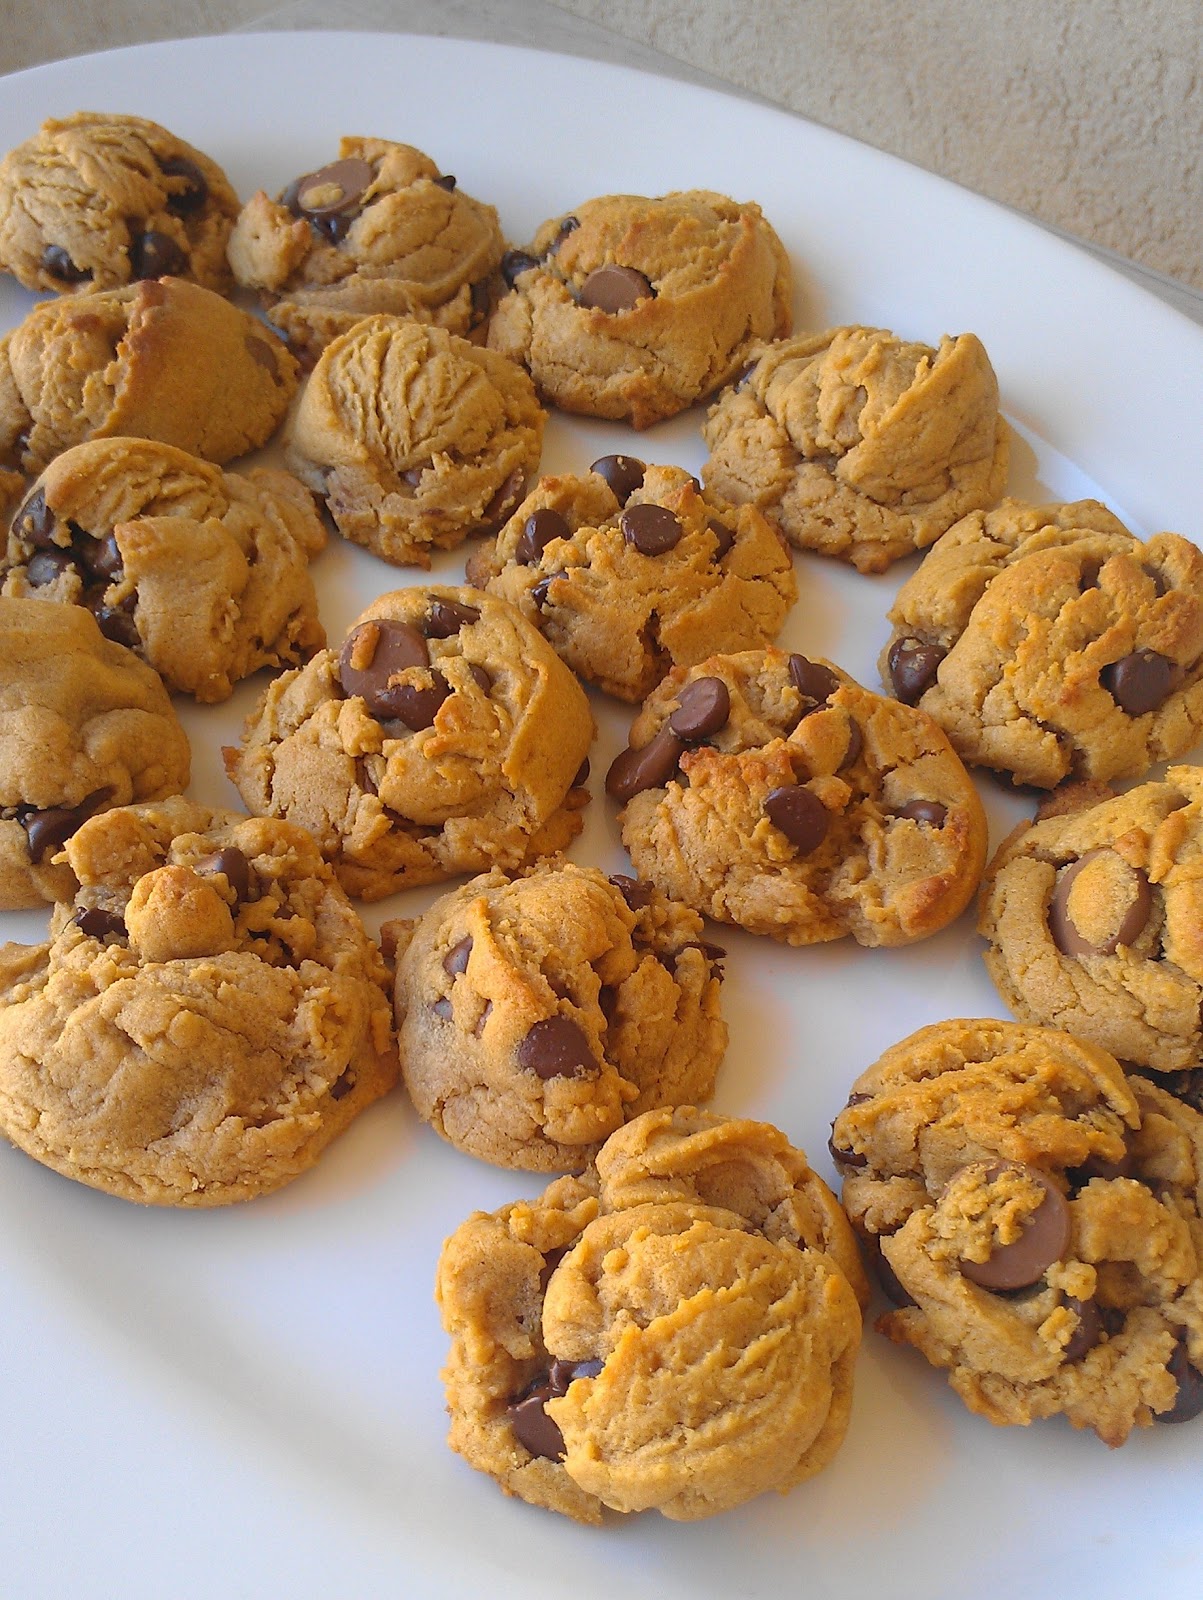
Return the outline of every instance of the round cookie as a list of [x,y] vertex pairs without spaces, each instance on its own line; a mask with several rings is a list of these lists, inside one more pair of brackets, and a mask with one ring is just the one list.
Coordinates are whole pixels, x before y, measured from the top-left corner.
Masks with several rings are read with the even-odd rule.
[[325,642],[307,559],[326,544],[325,528],[308,491],[286,472],[264,468],[230,474],[169,444],[122,437],[91,440],[56,456],[13,518],[0,571],[3,594],[79,604],[91,610],[107,638],[136,649],[170,686],[208,703],[228,698],[236,681],[266,666],[296,663]]
[[849,1227],[831,1193],[779,1131],[766,1124],[719,1117],[687,1108],[646,1112],[611,1136],[583,1176],[558,1179],[538,1198],[472,1216],[445,1242],[435,1291],[452,1345],[444,1376],[451,1422],[449,1445],[509,1494],[592,1524],[606,1512],[656,1509],[673,1520],[695,1520],[732,1508],[771,1488],[782,1492],[820,1471],[835,1455],[846,1431],[860,1331],[861,1269]]
[[896,1307],[876,1324],[891,1340],[915,1346],[948,1380],[970,1409],[1001,1425],[1060,1414],[1115,1446],[1152,1420],[1184,1421],[1203,1410],[1203,1116],[1143,1079],[1126,1077],[1108,1052],[1060,1031],[991,1020],[953,1020],[922,1029],[891,1049],[857,1079],[846,1107],[834,1121],[831,1148],[843,1175],[843,1202],[855,1226],[879,1255],[883,1285]]
[[69,899],[77,886],[70,868],[56,858],[67,838],[94,812],[134,801],[157,800],[184,790],[190,777],[189,744],[158,674],[129,651],[102,636],[92,616],[79,607],[63,607],[32,600],[0,598],[0,910],[31,908],[48,901]]
[[717,389],[739,371],[753,342],[787,334],[791,326],[791,273],[784,247],[755,204],[741,204],[713,192],[696,190],[654,198],[622,195],[590,199],[569,215],[545,221],[527,248],[507,253],[501,270],[511,291],[502,298],[489,324],[489,346],[526,365],[542,392],[563,410],[628,421],[640,429],[673,415]]
[[56,1171],[119,1197],[154,1204],[199,1207],[230,1203],[274,1190],[311,1167],[327,1144],[397,1080],[384,962],[306,832],[289,824],[216,811],[177,798],[157,805],[115,809],[84,824],[65,845],[68,862],[80,885],[73,904],[56,908],[47,944],[7,947],[0,955],[0,1130],[17,1146]]
[[251,811],[285,817],[308,827],[349,893],[368,899],[496,865],[507,871],[564,848],[579,831],[587,793],[575,785],[595,729],[582,687],[532,626],[507,603],[469,588],[430,586],[382,594],[354,623],[338,650],[320,650],[303,669],[277,677],[247,721],[241,748],[225,751],[227,771]]
[[709,503],[690,474],[678,468],[650,466],[628,455],[600,459],[589,474],[541,478],[492,543],[469,557],[468,580],[518,605],[577,673],[612,694],[631,702],[643,699],[672,666],[690,666],[710,655],[769,644],[779,631],[798,594],[791,558],[772,527],[751,506],[734,511]]
[[495,274],[505,247],[494,208],[468,196],[424,154],[411,146],[379,139],[343,137],[336,161],[296,179],[274,200],[259,190],[240,213],[229,242],[229,259],[239,284],[260,292],[269,315],[297,352],[314,359],[331,340],[368,314],[385,313],[433,323],[464,336],[487,316]]
[[960,915],[975,891],[986,857],[987,823],[976,789],[935,722],[865,690],[831,664],[772,649],[713,657],[692,669],[675,669],[645,703],[606,779],[607,792],[622,805],[621,832],[638,874],[706,915],[798,946],[850,936],[864,946],[900,945],[932,935]]
[[1203,768],[1172,766],[1163,782],[1151,782],[1079,810],[1021,826],[1005,841],[986,870],[979,907],[979,930],[988,942],[985,963],[1009,1009],[1024,1021],[1065,1029],[1110,1051],[1122,1061],[1167,1074],[1197,1069],[1203,1056],[1203,890],[1196,868],[1203,842]]
[[1186,754],[1203,732],[1203,553],[1185,538],[1166,532],[1142,543],[1096,501],[1035,506],[1009,499],[990,513],[968,516],[941,539],[900,592],[889,614],[894,632],[881,657],[882,679],[900,699],[920,705],[940,722],[964,760],[1010,774],[1015,782],[1050,788],[1068,778],[1099,780],[1143,775],[1154,762]]
[[36,135],[9,152],[0,165],[0,267],[30,289],[65,294],[120,287],[144,278],[184,277],[220,292],[232,286],[226,255],[227,240],[239,209],[238,199],[223,171],[212,159],[154,122],[132,116],[83,112],[44,122]]
[[297,363],[277,336],[256,319],[213,292],[180,279],[166,278],[43,303],[0,342],[0,459],[33,476],[69,447],[94,437],[122,435],[157,439],[221,464],[264,444],[281,421],[297,387]]
[[391,563],[430,567],[430,550],[453,548],[470,533],[494,532],[520,498],[527,478],[538,466],[546,417],[525,372],[506,359],[435,327],[384,315],[361,320],[327,347],[305,387],[288,436],[287,463],[325,501],[341,533]]
[[581,1167],[622,1123],[654,1107],[709,1100],[728,1037],[719,1009],[722,951],[704,941],[702,919],[646,884],[561,860],[538,865],[514,880],[495,870],[442,897],[415,925],[390,924],[398,943],[395,1008],[405,1082],[418,1113],[453,1145],[494,1164],[546,1172]]
[[968,511],[992,504],[1002,493],[1008,465],[1009,433],[999,413],[997,380],[982,343],[972,334],[943,338],[937,349],[872,327],[846,326],[753,348],[748,368],[711,408],[702,431],[711,454],[702,471],[707,488],[730,503],[756,505],[794,545],[845,560],[864,573],[882,572],[896,559],[926,547]]

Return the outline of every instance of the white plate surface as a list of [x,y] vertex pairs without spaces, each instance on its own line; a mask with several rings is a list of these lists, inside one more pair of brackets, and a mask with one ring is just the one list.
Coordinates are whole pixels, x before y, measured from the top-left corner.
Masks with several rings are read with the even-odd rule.
[[[716,1597],[774,1595],[923,1597],[1158,1594],[1161,1600],[1197,1595],[1203,1582],[1203,1425],[1143,1430],[1117,1453],[1057,1422],[1002,1430],[969,1415],[919,1357],[867,1333],[848,1440],[820,1479],[703,1524],[677,1526],[651,1514],[588,1531],[509,1499],[447,1450],[439,1367],[445,1348],[430,1290],[440,1241],[470,1210],[538,1191],[540,1180],[475,1164],[418,1124],[398,1093],[367,1113],[308,1176],[271,1199],[208,1214],[143,1211],[75,1185],[0,1148],[0,1499],[0,1590],[10,1596],[124,1597],[329,1596]],[[799,326],[862,320],[923,340],[972,329],[986,341],[1017,436],[1012,492],[1066,497],[1099,492],[1138,531],[1203,531],[1203,332],[1092,258],[956,187],[792,117],[676,82],[538,52],[402,36],[267,34],[154,45],[56,64],[0,81],[0,150],[29,137],[43,118],[85,108],[146,114],[212,154],[245,197],[324,163],[341,132],[389,136],[422,146],[471,193],[497,204],[507,236],[521,244],[540,221],[596,194],[707,187],[759,201],[795,260]],[[824,1140],[852,1077],[916,1026],[955,1015],[1002,1015],[970,919],[906,951],[863,952],[849,942],[796,952],[717,929],[730,954],[724,1000],[732,1037],[715,1107],[777,1121],[833,1180]],[[801,597],[782,642],[837,660],[870,686],[899,572],[873,580],[800,556]],[[545,469],[579,470],[610,449],[698,469],[704,457],[697,410],[639,437],[613,425],[552,417]],[[333,637],[374,594],[414,579],[336,542],[315,566],[326,626]],[[181,707],[193,743],[196,797],[236,805],[217,758],[262,685],[253,683],[222,708]],[[617,871],[625,861],[600,781],[630,714],[599,699],[590,823],[573,855]],[[984,785],[995,841],[1023,808]],[[0,915],[0,938],[41,938],[41,916]],[[369,924],[429,905],[429,890],[372,907]],[[17,321],[32,301],[9,282],[0,287],[0,327]],[[438,560],[435,577],[459,578],[463,552]]]

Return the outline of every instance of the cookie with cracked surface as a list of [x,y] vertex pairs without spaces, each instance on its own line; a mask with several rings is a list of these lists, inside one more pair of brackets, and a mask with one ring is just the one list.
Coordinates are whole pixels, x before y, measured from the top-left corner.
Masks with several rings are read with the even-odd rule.
[[329,342],[365,316],[384,313],[432,323],[464,336],[488,315],[504,244],[494,208],[467,195],[422,152],[409,145],[373,138],[343,137],[335,161],[295,179],[274,199],[259,190],[240,212],[229,242],[229,258],[239,284],[260,292],[270,318],[297,352],[314,360]]
[[557,1179],[538,1199],[472,1215],[445,1243],[435,1289],[452,1349],[443,1374],[451,1419],[450,1446],[512,1496],[596,1524],[606,1512],[655,1509],[673,1520],[696,1520],[729,1509],[771,1489],[785,1491],[821,1470],[835,1455],[846,1431],[859,1338],[861,1269],[849,1227],[831,1193],[781,1133],[767,1124],[718,1117],[688,1108],[647,1112],[611,1136],[583,1176]]
[[588,475],[544,476],[522,502],[492,544],[471,554],[468,579],[517,605],[578,674],[625,701],[641,701],[672,666],[689,666],[711,654],[767,645],[777,634],[798,594],[791,557],[770,525],[752,508],[726,509],[708,501],[690,474],[676,467],[648,466],[631,456],[602,457]]
[[0,267],[30,289],[65,294],[120,287],[133,282],[168,275],[189,279],[221,293],[233,286],[225,248],[239,208],[238,198],[221,168],[209,157],[155,122],[128,115],[83,112],[44,122],[38,133],[9,152],[0,164]]
[[209,703],[229,697],[236,681],[260,669],[302,661],[325,641],[307,559],[325,546],[326,531],[309,492],[287,473],[265,467],[232,474],[168,444],[120,436],[93,440],[68,449],[49,465],[13,518],[0,571],[3,594],[83,605],[92,612],[105,636],[138,651],[171,687]]
[[43,303],[0,342],[0,459],[34,476],[64,450],[93,437],[122,435],[158,439],[220,464],[263,445],[281,422],[297,386],[297,363],[279,338],[261,322],[213,292],[180,279],[165,278]]
[[408,931],[396,967],[395,1008],[405,1081],[418,1114],[455,1146],[494,1164],[546,1172],[581,1167],[622,1123],[654,1107],[709,1100],[728,1037],[719,1009],[722,951],[704,940],[702,918],[643,882],[562,861],[540,864],[515,879],[495,870],[444,896]]
[[629,747],[612,763],[606,791],[622,805],[621,833],[638,873],[706,915],[797,946],[851,936],[863,946],[902,945],[938,932],[964,910],[977,886],[985,860],[987,832],[981,798],[936,722],[862,688],[832,664],[772,648],[711,658],[690,669],[675,669],[649,697],[631,728]]
[[1003,492],[1009,455],[1009,429],[999,413],[997,380],[983,345],[972,333],[943,338],[937,347],[902,339],[885,330],[847,326],[755,347],[745,372],[711,409],[702,430],[710,455],[702,471],[707,488],[730,503],[756,505],[795,546],[839,558],[867,573],[881,572],[901,557],[928,546],[964,514],[995,502]]
[[1064,1029],[1105,1048],[1123,1061],[1164,1073],[1186,1073],[1203,1059],[1203,940],[1203,895],[1195,866],[1203,840],[1203,767],[1170,767],[1166,778],[1060,816],[1021,826],[1004,842],[986,870],[979,906],[979,931],[988,942],[984,961],[1007,1006],[1021,1020]]
[[901,590],[889,615],[894,632],[881,657],[882,679],[900,698],[918,704],[940,722],[965,760],[1010,774],[1015,782],[1049,789],[1068,779],[1093,781],[1142,776],[1154,762],[1184,755],[1203,732],[1203,552],[1182,536],[1164,532],[1142,543],[1095,501],[1035,506],[1009,499],[991,513],[966,518],[944,536]]
[[207,1208],[275,1190],[311,1167],[327,1144],[397,1079],[384,961],[304,829],[177,800],[110,811],[85,823],[66,843],[68,862],[80,885],[73,903],[55,908],[48,943],[8,947],[0,955],[0,1129],[14,1144],[54,1170],[119,1197],[152,1204]]
[[385,315],[361,320],[327,347],[306,385],[289,431],[286,464],[325,501],[342,535],[392,563],[429,567],[431,550],[456,547],[471,533],[494,532],[520,499],[527,478],[538,466],[546,417],[527,374],[509,360],[438,328]]
[[568,215],[545,221],[527,248],[508,252],[501,265],[508,288],[489,323],[489,346],[526,365],[542,392],[563,410],[628,421],[640,429],[677,413],[719,388],[739,371],[753,342],[787,334],[792,326],[790,266],[781,241],[755,204],[736,202],[715,192],[696,190],[649,198],[621,194],[589,200]]
[[595,730],[584,690],[547,643],[512,606],[470,588],[424,586],[381,595],[358,617],[338,649],[321,650],[304,668],[278,677],[248,719],[241,748],[225,751],[227,771],[251,811],[298,821],[312,832],[349,893],[373,900],[403,888],[499,866],[507,871],[564,848],[579,831],[587,794],[575,783]]
[[74,875],[58,854],[67,838],[93,813],[135,801],[159,800],[182,791],[189,781],[190,747],[160,677],[130,651],[104,638],[92,617],[81,608],[50,605],[34,600],[0,598],[0,910],[31,908],[49,901],[70,899],[76,888]]
[[949,1375],[950,1384],[971,1410],[999,1424],[1023,1424],[1060,1413],[1115,1447],[1152,1420],[1185,1421],[1203,1409],[1203,1116],[1140,1077],[1127,1078],[1108,1051],[1060,1031],[990,1020],[952,1020],[923,1029],[892,1048],[856,1080],[847,1105],[834,1120],[831,1149],[843,1176],[843,1202],[856,1228],[881,1256],[883,1285],[896,1307],[876,1324],[893,1341],[912,1345]]

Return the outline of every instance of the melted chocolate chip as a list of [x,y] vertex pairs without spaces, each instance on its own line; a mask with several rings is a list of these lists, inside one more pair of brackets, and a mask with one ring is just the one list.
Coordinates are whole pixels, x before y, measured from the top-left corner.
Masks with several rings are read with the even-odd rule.
[[538,562],[543,551],[550,542],[570,537],[570,528],[562,514],[552,508],[540,508],[527,517],[515,549],[515,559],[522,565],[532,565]]
[[557,1014],[536,1022],[517,1046],[516,1058],[520,1066],[535,1073],[542,1081],[557,1077],[577,1078],[595,1075],[600,1068],[588,1040],[581,1028],[570,1018]]
[[1170,694],[1180,686],[1184,675],[1183,669],[1170,659],[1152,650],[1138,650],[1104,668],[1100,674],[1100,682],[1124,712],[1132,716],[1144,715],[1159,708]]
[[178,276],[188,271],[188,257],[178,242],[168,235],[156,230],[146,230],[131,238],[129,249],[131,279],[155,279],[169,275]]
[[1145,927],[1152,909],[1152,894],[1146,875],[1138,869],[1129,869],[1124,878],[1130,888],[1130,898],[1113,932],[1099,943],[1090,943],[1081,933],[1070,917],[1069,904],[1074,881],[1089,864],[1110,853],[1100,848],[1089,852],[1059,874],[1048,908],[1048,926],[1053,942],[1062,954],[1075,958],[1087,955],[1110,955],[1121,945],[1130,946]]
[[1101,1341],[1105,1333],[1103,1319],[1096,1301],[1092,1298],[1084,1301],[1066,1295],[1063,1301],[1064,1306],[1078,1316],[1078,1323],[1062,1353],[1063,1362],[1072,1364],[1080,1360]]
[[473,946],[472,936],[466,936],[449,949],[443,959],[442,966],[447,975],[453,978],[463,973],[466,969]]
[[86,937],[101,940],[110,935],[125,936],[127,930],[123,920],[119,915],[99,907],[79,909],[72,919]]
[[26,832],[28,850],[31,862],[36,865],[59,849],[92,814],[99,808],[112,792],[108,787],[91,792],[75,807],[59,807],[40,809],[25,807],[18,809],[17,818]]
[[1067,1202],[1051,1178],[1040,1169],[1009,1162],[995,1162],[988,1167],[985,1176],[987,1184],[993,1182],[1010,1170],[1020,1171],[1044,1190],[1044,1198],[1027,1217],[1020,1235],[1012,1243],[998,1245],[984,1263],[963,1260],[959,1263],[961,1274],[979,1286],[995,1292],[1024,1288],[1036,1283],[1051,1265],[1063,1258],[1070,1242],[1071,1220]]
[[620,892],[628,907],[636,912],[650,904],[654,893],[654,886],[633,876],[622,874],[614,874],[609,877],[609,883]]
[[76,284],[90,280],[93,274],[91,269],[78,267],[64,248],[54,244],[48,244],[43,250],[40,263],[44,271],[63,283]]
[[1185,1337],[1180,1337],[1167,1364],[1170,1374],[1179,1385],[1174,1403],[1168,1411],[1156,1414],[1157,1422],[1178,1423],[1192,1420],[1203,1411],[1203,1374],[1191,1363]]
[[193,215],[203,207],[209,195],[208,183],[196,163],[184,157],[173,157],[159,162],[160,170],[165,176],[183,180],[183,186],[171,194],[166,201],[166,209],[175,216]]
[[914,821],[920,825],[938,829],[943,827],[947,819],[947,808],[939,802],[919,799],[910,802],[894,811],[895,817]]
[[226,846],[196,863],[196,870],[203,874],[223,875],[238,903],[244,902],[248,897],[251,884],[251,870],[249,861],[243,851],[233,846]]
[[719,520],[715,518],[709,518],[707,525],[708,529],[713,533],[716,541],[716,550],[713,558],[716,563],[724,559],[735,543],[735,533]]
[[539,265],[539,259],[524,251],[512,249],[503,255],[500,265],[501,274],[508,288],[512,290],[519,275]]
[[362,698],[369,712],[379,718],[399,717],[410,726],[400,707],[412,705],[412,694],[401,694],[404,685],[392,684],[390,679],[409,669],[429,666],[429,653],[425,639],[417,629],[404,622],[381,619],[361,624],[347,636],[339,655],[338,677],[345,694]]
[[26,568],[26,578],[31,587],[36,588],[44,587],[53,583],[65,572],[73,570],[74,564],[70,555],[66,550],[56,549],[36,551],[31,557]]
[[574,1378],[596,1377],[601,1371],[603,1364],[600,1360],[590,1360],[574,1363],[556,1360],[546,1375],[538,1378],[506,1407],[512,1430],[518,1441],[531,1456],[556,1461],[563,1460],[565,1453],[563,1437],[558,1427],[545,1411],[545,1401],[565,1395]]
[[647,464],[637,458],[621,454],[602,456],[591,464],[590,471],[602,477],[621,506],[625,506],[631,494],[643,485]]
[[701,677],[687,684],[678,695],[678,705],[669,718],[668,726],[678,738],[688,743],[704,740],[724,727],[730,717],[730,695],[726,683],[718,677]]
[[480,609],[459,602],[438,599],[433,601],[425,620],[423,631],[428,638],[445,638],[454,636],[464,627],[474,623],[480,619]]
[[644,556],[656,557],[674,548],[680,540],[684,531],[677,516],[666,507],[650,503],[642,503],[625,508],[620,519],[620,527],[625,540]]
[[827,702],[840,686],[840,681],[837,675],[822,664],[813,662],[801,654],[794,653],[789,656],[788,669],[791,682],[805,702],[809,703],[803,711],[804,716]]
[[642,791],[665,785],[674,774],[685,748],[684,743],[666,723],[647,744],[637,749],[629,748],[619,754],[609,768],[605,784],[606,792],[623,804]]
[[939,666],[946,652],[937,646],[925,644],[914,638],[901,638],[891,647],[887,657],[887,667],[896,697],[904,704],[915,705],[935,680]]
[[596,309],[609,314],[615,314],[629,310],[642,300],[655,296],[652,285],[645,275],[635,269],[618,265],[606,265],[592,271],[582,285],[578,295],[578,303],[585,308]]
[[830,816],[822,802],[809,789],[796,785],[779,787],[770,792],[764,803],[764,812],[770,822],[784,834],[800,856],[809,855],[821,845],[826,837],[830,826]]

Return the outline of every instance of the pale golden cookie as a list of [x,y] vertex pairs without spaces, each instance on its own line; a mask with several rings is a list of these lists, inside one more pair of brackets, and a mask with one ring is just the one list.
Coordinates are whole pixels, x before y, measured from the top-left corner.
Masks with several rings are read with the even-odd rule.
[[62,299],[38,306],[0,342],[0,458],[30,474],[39,473],[55,455],[90,438],[120,435],[157,439],[221,464],[264,444],[280,423],[297,387],[297,363],[277,336],[256,319],[213,292],[179,279],[166,278]]
[[326,532],[309,492],[289,474],[264,467],[230,474],[173,446],[144,439],[100,438],[71,448],[51,462],[13,519],[0,572],[4,594],[85,605],[107,637],[138,651],[170,686],[209,703],[228,698],[236,681],[266,666],[288,665],[304,659],[324,642],[307,559],[325,546]]
[[595,731],[585,692],[537,631],[506,603],[469,588],[427,586],[385,593],[362,613],[337,650],[320,650],[304,669],[279,676],[248,719],[241,749],[225,751],[227,771],[251,811],[290,818],[310,829],[348,892],[373,900],[400,889],[498,865],[507,871],[566,847],[579,830],[587,794],[574,783]]
[[47,901],[70,899],[76,887],[74,875],[57,856],[66,839],[93,813],[133,801],[157,800],[182,791],[189,781],[189,743],[158,675],[130,651],[104,638],[92,617],[81,608],[59,606],[34,600],[0,598],[0,910],[36,907]]
[[581,1167],[622,1123],[654,1107],[709,1100],[728,1037],[719,1009],[722,951],[704,941],[702,919],[645,884],[562,861],[540,864],[514,880],[495,870],[442,897],[415,925],[392,924],[393,936],[406,944],[396,965],[395,1010],[406,1085],[418,1113],[455,1146],[497,1165],[544,1171]]
[[702,431],[711,454],[702,471],[707,488],[735,505],[754,504],[797,546],[848,561],[863,573],[883,572],[894,560],[927,546],[968,511],[993,504],[1004,490],[1010,435],[999,413],[997,380],[981,342],[972,334],[944,338],[936,349],[877,329],[850,325],[751,349],[751,365],[711,409]]
[[28,288],[62,294],[118,287],[142,279],[176,275],[221,292],[232,285],[225,247],[240,205],[223,171],[212,159],[154,122],[132,116],[80,112],[65,119],[45,121],[37,134],[8,153],[0,165],[0,266]]
[[798,594],[791,558],[775,531],[752,507],[731,511],[706,501],[691,475],[679,468],[650,466],[630,456],[602,457],[588,475],[543,477],[491,543],[468,558],[468,579],[518,605],[577,673],[624,700],[640,701],[673,666],[689,666],[712,654],[766,645],[776,636]]
[[1069,778],[1092,780],[1141,776],[1155,762],[1185,754],[1203,732],[1203,553],[1185,538],[1166,532],[1142,543],[1097,501],[1034,506],[1010,499],[989,514],[966,517],[943,537],[900,591],[889,614],[894,633],[881,658],[882,679],[901,699],[918,704],[940,722],[964,760],[1010,774],[1015,782],[1050,788]]
[[343,137],[335,162],[295,179],[275,200],[259,190],[241,211],[229,242],[229,258],[239,284],[260,291],[269,315],[297,352],[314,359],[330,341],[367,315],[385,313],[430,322],[464,336],[487,316],[496,272],[504,247],[495,209],[467,195],[422,152],[408,145],[372,138]]
[[440,1259],[436,1292],[453,1346],[443,1376],[451,1418],[450,1445],[511,1494],[585,1522],[600,1523],[606,1508],[626,1512],[655,1508],[674,1520],[696,1520],[734,1507],[769,1489],[784,1491],[821,1470],[836,1453],[846,1431],[860,1330],[858,1288],[864,1287],[855,1244],[835,1199],[779,1131],[767,1125],[712,1116],[687,1107],[645,1113],[614,1134],[582,1177],[557,1179],[538,1199],[471,1216],[447,1241]]
[[878,1328],[897,1343],[911,1344],[940,1369],[970,1409],[997,1423],[1023,1423],[1060,1413],[1114,1447],[1152,1420],[1185,1421],[1203,1409],[1203,1116],[1141,1078],[1128,1079],[1108,1052],[1060,1031],[989,1020],[954,1020],[922,1029],[891,1049],[855,1081],[847,1106],[834,1120],[831,1150],[843,1175],[843,1202],[855,1226],[880,1254],[883,1287],[898,1308],[879,1318]]
[[0,1128],[15,1145],[58,1172],[122,1198],[161,1205],[214,1206],[272,1191],[308,1169],[332,1139],[396,1081],[397,1071],[383,961],[308,835],[290,824],[217,811],[179,799],[110,811],[84,824],[66,844],[68,863],[80,883],[75,902],[55,909],[49,943],[0,951]]
[[784,247],[755,204],[741,204],[710,191],[696,190],[654,198],[618,194],[587,201],[569,215],[546,221],[525,249],[508,253],[501,268],[511,291],[500,302],[489,325],[489,346],[525,364],[542,392],[563,409],[600,417],[628,419],[638,429],[670,416],[719,388],[739,371],[753,342],[787,334],[791,326],[791,273]]
[[622,805],[621,832],[638,874],[706,915],[798,946],[850,936],[863,946],[898,945],[932,935],[959,915],[974,893],[985,861],[986,821],[977,790],[935,722],[861,687],[831,664],[771,648],[711,658],[690,669],[675,669],[646,701],[630,732],[630,747],[611,765],[606,790]]
[[510,361],[437,328],[394,317],[378,316],[360,321],[328,346],[306,385],[289,433],[287,463],[325,501],[341,533],[391,563],[430,566],[430,550],[456,547],[470,533],[494,532],[520,498],[527,478],[538,466],[546,418],[528,376]]

